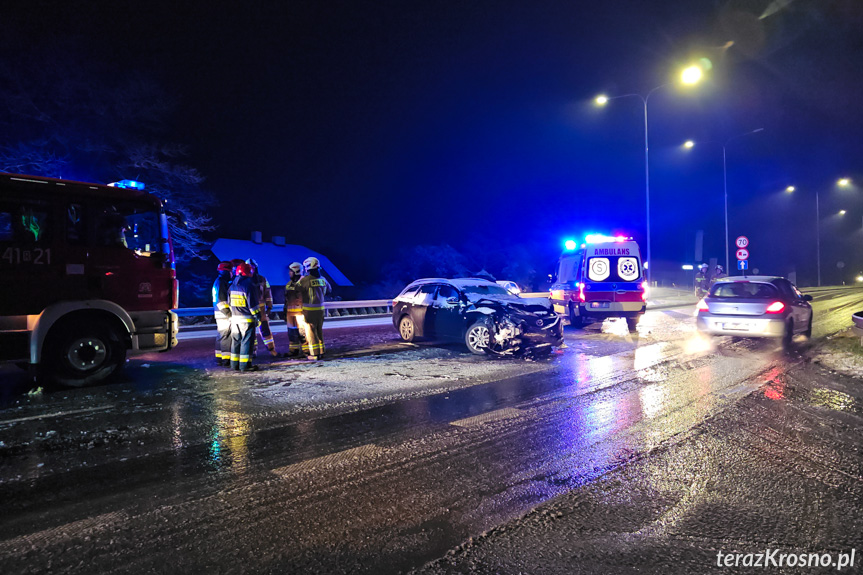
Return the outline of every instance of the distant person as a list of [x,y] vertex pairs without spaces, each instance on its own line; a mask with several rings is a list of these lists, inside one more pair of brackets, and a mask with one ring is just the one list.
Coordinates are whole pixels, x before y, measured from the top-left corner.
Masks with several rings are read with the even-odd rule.
[[717,281],[715,280],[721,279],[727,277],[727,275],[724,270],[723,266],[720,265],[716,265],[711,280],[711,285]]
[[294,262],[288,266],[289,276],[288,282],[285,286],[284,301],[285,317],[289,342],[289,356],[301,356],[303,352],[303,342],[305,338],[306,325],[303,314],[303,300],[299,281],[302,276],[302,263]]
[[711,278],[709,272],[709,267],[707,263],[703,263],[699,266],[699,270],[695,276],[695,295],[698,297],[703,297],[709,290],[711,283]]
[[252,363],[252,347],[259,318],[260,312],[256,286],[252,282],[252,270],[250,264],[242,263],[236,267],[236,274],[229,291],[231,318],[231,333],[232,337],[231,358],[231,368],[240,371],[257,371],[258,367]]
[[128,245],[125,234],[129,227],[125,217],[118,213],[114,212],[110,212],[103,215],[99,228],[99,239],[100,245],[109,247],[111,246],[127,248],[128,250]]
[[309,257],[303,263],[308,273],[299,280],[301,291],[303,307],[303,314],[306,324],[306,342],[303,347],[309,360],[316,360],[325,354],[325,348],[322,329],[325,316],[325,295],[331,291],[331,287],[325,278],[321,277],[321,271],[318,259],[314,257]]
[[[245,262],[252,268],[252,283],[258,291],[258,297],[260,313],[260,318],[258,330],[264,343],[268,349],[271,356],[276,357],[280,357],[275,348],[274,339],[270,326],[269,319],[269,315],[272,311],[273,303],[272,293],[270,285],[266,277],[261,274],[256,260],[250,258]],[[256,341],[253,347],[256,349]],[[252,354],[255,355],[254,349]]]
[[217,330],[215,349],[216,365],[230,367],[231,357],[231,315],[229,299],[229,292],[232,279],[231,274],[233,265],[228,260],[218,264],[217,270],[218,274],[212,288],[212,297]]

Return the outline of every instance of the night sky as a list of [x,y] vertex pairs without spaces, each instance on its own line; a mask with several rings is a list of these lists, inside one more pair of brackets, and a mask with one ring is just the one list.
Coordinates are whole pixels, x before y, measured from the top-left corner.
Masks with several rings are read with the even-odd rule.
[[[403,245],[448,242],[457,246],[476,233],[499,239],[501,245],[521,242],[557,253],[564,237],[604,231],[630,233],[644,243],[645,200],[642,107],[638,98],[618,99],[599,109],[591,101],[598,94],[643,93],[672,80],[680,66],[702,57],[713,64],[705,83],[693,88],[663,87],[649,99],[653,260],[693,264],[695,232],[705,230],[705,257],[724,259],[722,144],[731,137],[761,127],[765,131],[733,140],[727,147],[731,234],[750,236],[754,263],[765,272],[785,274],[796,268],[802,284],[814,282],[814,191],[820,189],[822,224],[822,273],[827,283],[840,281],[836,261],[845,261],[849,278],[863,265],[863,4],[858,0],[698,2],[453,1],[299,2],[44,2],[17,2],[4,16],[4,26],[16,26],[37,44],[74,44],[87,59],[152,75],[178,104],[170,138],[189,146],[189,162],[207,177],[206,187],[221,201],[212,211],[223,237],[247,238],[252,229],[327,253],[350,276],[377,269]],[[838,191],[833,184],[842,175],[854,179],[858,186]],[[687,152],[679,145],[688,138],[700,143]],[[782,193],[787,184],[798,187],[794,194]]]

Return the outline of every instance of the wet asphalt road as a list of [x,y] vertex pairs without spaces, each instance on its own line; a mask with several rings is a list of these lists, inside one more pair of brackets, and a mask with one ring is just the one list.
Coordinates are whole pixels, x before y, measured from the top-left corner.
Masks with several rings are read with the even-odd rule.
[[[692,306],[650,311],[633,337],[619,321],[567,333],[567,349],[542,362],[474,358],[456,346],[403,346],[390,327],[331,331],[327,346],[335,357],[363,348],[361,355],[312,364],[277,361],[261,373],[242,377],[204,367],[186,355],[135,358],[120,383],[83,390],[53,391],[32,398],[21,394],[25,384],[8,372],[4,407],[0,411],[0,572],[156,572],[356,572],[383,573],[422,569],[431,572],[624,572],[636,565],[658,572],[699,572],[707,551],[726,544],[729,552],[769,541],[814,545],[819,552],[857,543],[861,532],[860,399],[855,386],[808,364],[811,342],[798,341],[796,353],[784,354],[772,342],[722,341],[715,347],[693,336]],[[860,289],[816,295],[815,339],[838,330],[861,305]],[[493,528],[497,529],[454,552],[447,552]]]

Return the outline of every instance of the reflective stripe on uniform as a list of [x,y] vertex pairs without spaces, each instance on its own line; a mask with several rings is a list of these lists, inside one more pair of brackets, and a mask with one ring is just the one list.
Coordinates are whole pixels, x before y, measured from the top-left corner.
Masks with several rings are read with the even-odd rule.
[[324,306],[322,304],[320,305],[313,305],[309,304],[309,305],[304,304],[302,309],[305,311],[317,311],[324,310]]

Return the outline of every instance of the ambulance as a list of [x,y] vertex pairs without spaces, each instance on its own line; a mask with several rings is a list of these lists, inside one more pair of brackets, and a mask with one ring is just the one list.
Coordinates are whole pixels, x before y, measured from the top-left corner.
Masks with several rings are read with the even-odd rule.
[[555,282],[551,287],[551,300],[557,313],[566,317],[572,326],[579,327],[594,321],[601,321],[606,318],[625,318],[630,332],[634,332],[640,318],[646,311],[647,285],[644,277],[639,245],[630,237],[589,234],[580,245],[573,240],[568,240],[558,263]]

